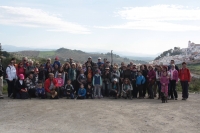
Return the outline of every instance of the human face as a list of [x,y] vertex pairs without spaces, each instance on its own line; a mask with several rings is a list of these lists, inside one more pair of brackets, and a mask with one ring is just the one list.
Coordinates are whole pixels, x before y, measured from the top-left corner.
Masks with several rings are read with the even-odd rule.
[[33,79],[33,75],[31,73],[29,76],[30,79]]
[[48,76],[50,77],[49,78],[52,80],[54,77],[54,75],[52,74]]
[[174,64],[174,61],[173,60],[169,63]]
[[20,62],[19,67],[23,67],[23,64],[21,63]]
[[185,68],[186,68],[186,64],[183,64],[182,67]]
[[71,80],[68,80],[67,83],[68,85],[71,84]]

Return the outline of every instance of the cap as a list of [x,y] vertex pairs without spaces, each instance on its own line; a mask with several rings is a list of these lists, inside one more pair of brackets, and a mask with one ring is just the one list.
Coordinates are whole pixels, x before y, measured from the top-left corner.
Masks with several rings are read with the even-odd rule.
[[20,74],[19,77],[20,80],[24,80],[24,75],[22,74]]
[[100,56],[98,59],[101,60]]
[[91,55],[90,57],[89,55],[88,59],[92,59]]
[[59,60],[60,59],[56,56],[55,60]]
[[113,81],[117,82],[117,78],[114,78]]
[[61,76],[61,73],[58,73],[58,76]]

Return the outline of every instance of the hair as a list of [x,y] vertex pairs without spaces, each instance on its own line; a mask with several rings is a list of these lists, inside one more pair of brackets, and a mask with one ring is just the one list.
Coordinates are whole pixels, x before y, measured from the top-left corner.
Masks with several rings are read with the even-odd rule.
[[147,65],[143,64],[145,65],[143,65],[145,70],[147,70]]
[[124,85],[125,83],[125,81],[128,80],[128,84],[131,84],[129,79],[127,78],[125,78],[123,82]]
[[53,73],[49,73],[49,76],[54,76],[54,74]]
[[71,68],[71,67],[70,63],[66,62],[63,66],[64,70],[67,65],[68,65],[69,68]]
[[186,62],[183,62],[182,65],[187,64]]

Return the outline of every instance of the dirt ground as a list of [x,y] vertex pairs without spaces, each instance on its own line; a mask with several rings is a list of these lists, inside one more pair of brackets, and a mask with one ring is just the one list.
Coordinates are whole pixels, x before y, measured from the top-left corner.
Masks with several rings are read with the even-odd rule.
[[160,133],[164,132],[175,133],[196,133],[200,132],[200,94],[190,94],[188,101],[182,101],[179,97],[178,101],[170,101],[164,105],[160,100],[138,99],[129,100],[121,99],[107,99],[109,98],[90,100],[69,100],[65,99],[53,100],[46,99],[46,100],[35,99],[19,100],[14,100],[6,98],[0,101],[0,132],[3,133],[51,133],[140,133],[144,132],[153,133]]

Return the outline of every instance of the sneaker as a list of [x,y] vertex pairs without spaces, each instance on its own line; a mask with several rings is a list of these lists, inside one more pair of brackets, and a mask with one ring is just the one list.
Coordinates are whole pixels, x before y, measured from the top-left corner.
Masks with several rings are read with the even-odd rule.
[[4,99],[4,97],[0,97],[0,99]]
[[177,100],[177,98],[174,99]]
[[186,98],[182,98],[182,100],[186,100]]

